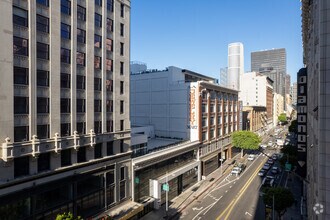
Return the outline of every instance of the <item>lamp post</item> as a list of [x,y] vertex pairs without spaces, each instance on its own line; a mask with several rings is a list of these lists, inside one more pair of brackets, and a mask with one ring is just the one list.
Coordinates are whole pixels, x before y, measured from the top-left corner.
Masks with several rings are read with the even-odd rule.
[[167,189],[165,190],[166,192],[166,220],[168,217],[168,189],[169,191],[168,182],[168,174],[166,170],[166,181]]

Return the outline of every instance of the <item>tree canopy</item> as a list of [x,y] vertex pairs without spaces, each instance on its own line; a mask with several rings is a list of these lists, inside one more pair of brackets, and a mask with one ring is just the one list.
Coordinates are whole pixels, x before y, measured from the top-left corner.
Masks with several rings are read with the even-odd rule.
[[297,133],[297,120],[293,120],[290,125],[288,129],[290,133],[291,132]]
[[75,218],[71,212],[66,213],[65,211],[63,214],[58,214],[56,218],[56,220],[81,220],[83,219],[79,216]]
[[275,210],[278,214],[281,220],[281,216],[283,216],[287,209],[288,208],[292,206],[294,202],[294,197],[291,191],[286,188],[282,187],[278,187],[274,188],[266,188],[264,192],[266,193],[263,196],[263,200],[266,205],[271,206],[273,205],[273,194],[274,196]]
[[281,122],[286,122],[287,120],[287,118],[285,113],[283,113],[278,116],[278,120]]
[[232,140],[234,146],[239,148],[242,149],[254,150],[258,149],[261,142],[261,141],[260,137],[256,134],[250,131],[235,131],[232,136]]

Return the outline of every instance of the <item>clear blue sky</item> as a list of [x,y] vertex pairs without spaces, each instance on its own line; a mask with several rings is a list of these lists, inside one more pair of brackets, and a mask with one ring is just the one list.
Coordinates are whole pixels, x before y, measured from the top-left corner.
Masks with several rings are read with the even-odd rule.
[[228,44],[232,42],[242,42],[244,46],[245,72],[250,70],[251,66],[250,61],[251,52],[275,48],[285,48],[287,55],[287,71],[291,76],[291,83],[296,81],[296,73],[303,66],[302,58],[301,20],[300,1],[295,0],[131,0],[131,60],[145,62],[152,69],[163,69],[168,66],[175,66],[188,69],[206,75],[219,78],[220,67],[227,67]]

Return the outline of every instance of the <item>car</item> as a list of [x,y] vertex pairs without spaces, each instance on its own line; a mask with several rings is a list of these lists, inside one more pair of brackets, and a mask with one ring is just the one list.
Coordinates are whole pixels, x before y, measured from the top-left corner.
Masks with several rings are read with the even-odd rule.
[[250,154],[247,159],[247,160],[252,161],[254,160],[255,156],[252,154]]
[[261,148],[266,149],[267,147],[267,145],[265,144],[261,144],[260,146]]
[[273,154],[272,157],[273,160],[277,160],[277,155],[275,154]]
[[266,175],[267,171],[267,170],[262,169],[258,172],[258,176],[261,176],[262,177]]
[[242,170],[238,167],[234,167],[231,172],[231,175],[236,175],[236,176],[240,174]]
[[269,176],[267,176],[263,179],[262,184],[263,186],[268,187],[273,187],[275,179]]
[[272,167],[271,172],[271,173],[276,174],[280,173],[281,171],[279,167],[274,167],[276,166]]
[[267,163],[271,165],[274,164],[274,160],[270,158],[269,158],[267,162]]
[[271,166],[271,165],[267,163],[265,164],[264,165],[262,169],[267,170],[269,170]]

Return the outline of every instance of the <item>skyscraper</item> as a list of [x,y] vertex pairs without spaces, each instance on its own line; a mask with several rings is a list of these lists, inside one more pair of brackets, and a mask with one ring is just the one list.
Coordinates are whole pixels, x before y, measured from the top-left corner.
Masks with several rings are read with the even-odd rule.
[[244,72],[244,51],[243,44],[239,42],[235,42],[237,43],[232,43],[228,45],[228,88],[239,90],[240,86],[240,77]]
[[226,66],[225,68],[221,68],[220,71],[220,85],[226,87],[228,86],[228,69]]
[[0,105],[2,109],[0,116],[0,138],[1,142],[0,169],[0,211],[6,210],[9,206],[14,219],[55,219],[57,213],[70,211],[86,219],[107,207],[114,206],[131,197],[129,187],[131,165],[129,103],[130,14],[130,0],[87,1],[83,0],[39,1],[15,0],[17,1],[1,1],[0,14],[0,70],[1,74],[0,91]]
[[279,71],[280,72],[284,72],[286,75],[286,50],[283,48],[279,49],[274,49],[261,51],[253,52],[251,54],[251,71],[260,71],[262,67],[263,64],[267,67],[274,67],[272,68]]
[[286,96],[288,94],[290,94],[291,80],[291,76],[288,74],[286,74],[285,77],[285,92]]

